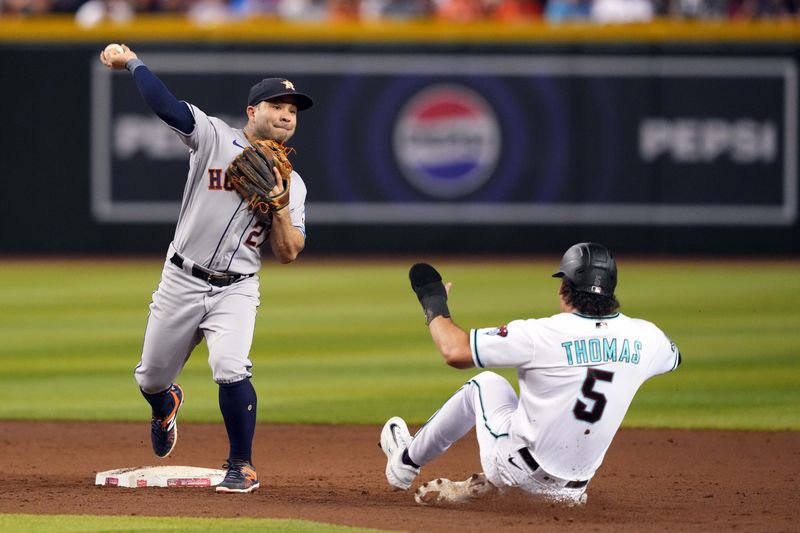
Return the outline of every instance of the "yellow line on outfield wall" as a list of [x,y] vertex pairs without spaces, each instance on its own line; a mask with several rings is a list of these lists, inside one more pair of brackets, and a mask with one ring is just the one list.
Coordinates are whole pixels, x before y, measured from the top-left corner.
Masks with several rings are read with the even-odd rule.
[[432,21],[410,22],[381,22],[293,23],[270,18],[254,18],[236,22],[210,25],[197,25],[182,17],[147,15],[125,24],[103,23],[89,29],[78,27],[68,15],[20,19],[0,18],[0,42],[70,43],[93,42],[155,42],[262,43],[382,43],[401,42],[424,43],[497,43],[520,44],[528,43],[645,42],[667,43],[748,42],[800,42],[800,22],[686,22],[667,20],[644,24],[618,25],[597,25],[585,23],[550,25],[540,21],[516,24],[493,22],[457,24]]

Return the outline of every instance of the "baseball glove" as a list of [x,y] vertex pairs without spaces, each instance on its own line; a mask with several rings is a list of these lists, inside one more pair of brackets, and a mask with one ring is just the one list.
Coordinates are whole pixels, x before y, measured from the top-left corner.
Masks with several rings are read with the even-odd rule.
[[[292,165],[288,158],[286,148],[278,142],[271,140],[258,140],[248,147],[231,162],[226,171],[226,175],[229,182],[248,204],[249,208],[254,212],[259,219],[267,219],[270,212],[281,210],[289,204],[289,193]],[[276,185],[276,179],[273,170],[276,166],[283,181],[284,191],[278,195],[270,196],[271,191]]]

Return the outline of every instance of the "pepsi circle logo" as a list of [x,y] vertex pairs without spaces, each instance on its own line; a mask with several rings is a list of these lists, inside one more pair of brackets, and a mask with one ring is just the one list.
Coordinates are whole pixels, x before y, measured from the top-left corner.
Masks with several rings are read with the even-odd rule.
[[452,199],[462,197],[476,190],[488,181],[496,167],[499,156],[501,143],[500,130],[497,118],[492,109],[479,93],[464,86],[449,84],[440,84],[425,88],[413,96],[400,112],[394,131],[394,148],[399,167],[410,184],[420,191],[435,198]]

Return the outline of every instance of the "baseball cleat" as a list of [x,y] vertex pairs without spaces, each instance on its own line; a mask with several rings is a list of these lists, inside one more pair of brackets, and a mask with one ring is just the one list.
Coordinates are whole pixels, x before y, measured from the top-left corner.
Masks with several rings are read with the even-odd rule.
[[425,483],[418,488],[415,494],[415,501],[421,505],[433,505],[447,503],[461,504],[488,494],[494,490],[494,486],[488,481],[483,473],[474,474],[466,481],[455,482],[445,478],[441,478]]
[[216,492],[221,493],[249,493],[259,488],[260,484],[258,480],[256,471],[251,463],[241,460],[227,461],[223,468],[227,469],[226,476],[220,484],[216,486]]
[[151,441],[153,450],[156,456],[163,458],[167,457],[175,447],[177,440],[177,414],[184,401],[184,396],[182,388],[178,384],[173,384],[169,390],[169,393],[172,397],[173,403],[173,407],[169,415],[163,418],[153,416],[151,422]]
[[411,443],[412,438],[404,420],[399,417],[393,417],[386,422],[381,433],[379,445],[387,457],[386,476],[390,485],[396,489],[407,490],[419,473],[419,469],[406,464],[402,460],[403,453]]

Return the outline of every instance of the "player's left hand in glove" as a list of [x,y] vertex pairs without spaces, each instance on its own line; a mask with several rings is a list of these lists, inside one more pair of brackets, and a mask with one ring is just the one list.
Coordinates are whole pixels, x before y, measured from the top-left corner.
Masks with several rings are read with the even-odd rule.
[[416,294],[422,306],[426,319],[426,323],[429,325],[433,319],[439,316],[450,317],[450,313],[447,304],[448,291],[446,286],[442,282],[442,278],[436,269],[428,263],[417,263],[412,266],[409,272],[409,277],[412,289]]
[[271,140],[258,140],[248,147],[231,162],[226,171],[227,179],[238,193],[248,202],[248,206],[260,220],[267,220],[271,213],[284,209],[289,203],[289,194],[292,166],[287,155],[286,148],[278,142]]

